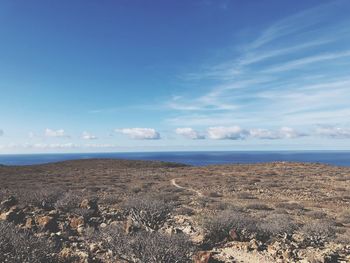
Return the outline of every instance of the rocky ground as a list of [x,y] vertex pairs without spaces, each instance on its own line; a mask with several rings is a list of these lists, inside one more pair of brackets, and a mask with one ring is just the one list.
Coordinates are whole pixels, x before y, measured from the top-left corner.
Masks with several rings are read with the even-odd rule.
[[274,163],[247,165],[222,165],[202,167],[193,167],[170,163],[112,160],[102,160],[71,161],[42,165],[16,167],[0,166],[0,262],[198,262],[350,262],[350,169],[319,164],[289,163]]

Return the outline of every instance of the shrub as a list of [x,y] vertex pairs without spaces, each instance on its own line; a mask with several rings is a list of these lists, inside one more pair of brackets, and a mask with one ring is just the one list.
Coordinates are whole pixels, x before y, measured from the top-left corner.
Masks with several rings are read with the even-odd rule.
[[121,226],[113,226],[111,225],[103,229],[100,237],[106,248],[111,250],[116,258],[121,259],[124,255],[124,257],[128,257],[130,252],[129,250],[130,248],[128,242],[128,237],[125,233]]
[[209,195],[209,197],[218,198],[218,197],[222,197],[223,196],[222,193],[216,192],[211,192],[207,195]]
[[124,206],[128,213],[131,217],[134,222],[142,226],[147,230],[158,230],[164,223],[169,217],[171,212],[175,207],[174,203],[170,202],[166,202],[153,196],[138,196],[127,201]]
[[177,263],[181,263],[192,262],[192,256],[195,249],[193,245],[185,235],[177,234],[172,236],[161,234],[156,232],[152,233],[143,233],[141,232],[134,236],[133,240],[130,242],[131,248],[133,251],[133,255],[142,262],[157,263],[168,263],[172,262]]
[[268,237],[273,236],[277,236],[285,234],[289,235],[293,234],[293,233],[298,227],[289,216],[281,214],[274,214],[269,216],[262,222],[259,225],[260,230]]
[[311,245],[323,245],[323,243],[335,237],[336,232],[334,227],[332,223],[328,221],[313,221],[309,223],[308,223],[303,226],[301,230],[303,234],[304,234],[306,238],[306,242]]
[[271,210],[271,208],[265,204],[259,203],[255,203],[247,205],[246,209],[247,207],[247,209],[258,210]]
[[0,222],[0,262],[17,263],[19,262],[24,263],[43,263],[50,262],[52,263],[59,262],[55,252],[58,252],[47,241],[32,235],[26,231],[17,229],[15,226],[4,222]]
[[249,193],[245,192],[240,192],[242,193],[237,193],[237,198],[240,199],[257,199],[256,197]]
[[103,235],[104,245],[113,252],[114,259],[124,259],[128,261],[136,262],[159,263],[165,263],[176,262],[180,263],[191,262],[191,258],[195,250],[193,244],[183,235],[177,234],[172,236],[161,234],[157,232],[150,233],[145,231],[136,233],[132,235],[126,235],[120,227],[112,226],[103,230]]
[[298,203],[280,203],[276,205],[278,206],[276,207],[285,209],[290,210],[301,210],[305,208],[300,204]]
[[55,208],[62,211],[67,212],[69,212],[79,208],[80,204],[83,199],[82,193],[70,191],[68,192],[67,192],[60,198],[59,198],[55,204]]
[[63,190],[56,188],[44,188],[44,187],[40,189],[36,189],[32,191],[24,190],[19,191],[18,194],[20,202],[21,203],[27,205],[32,205],[41,208],[51,210],[49,209],[53,209],[55,204],[59,198],[63,193]]
[[233,229],[237,232],[242,235],[242,238],[246,238],[244,236],[257,233],[258,231],[257,226],[257,222],[254,218],[250,217],[246,214],[241,213],[232,211],[223,211],[213,216],[206,218],[200,222],[202,226],[206,233],[206,245],[212,246],[217,243],[222,241],[229,236],[229,231]]
[[309,213],[308,212],[308,216],[314,219],[323,219],[327,217],[327,213],[320,211],[313,211]]
[[339,219],[340,217],[340,222],[344,224],[350,224],[350,210],[348,210],[344,211],[344,212],[340,214]]

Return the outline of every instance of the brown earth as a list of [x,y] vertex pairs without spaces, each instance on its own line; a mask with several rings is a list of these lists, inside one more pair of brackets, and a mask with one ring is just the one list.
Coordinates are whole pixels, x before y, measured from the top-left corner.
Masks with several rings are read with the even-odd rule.
[[[111,218],[107,216],[114,211],[116,215],[131,198],[153,195],[160,196],[167,202],[175,203],[175,209],[167,220],[157,231],[166,233],[183,232],[196,244],[196,250],[205,250],[208,262],[306,262],[347,262],[350,258],[350,168],[331,166],[321,164],[281,162],[258,164],[217,165],[202,167],[193,167],[179,164],[156,162],[98,159],[70,161],[42,165],[22,166],[0,166],[0,200],[10,201],[8,196],[15,196],[18,201],[16,210],[4,207],[0,215],[0,219],[8,220],[10,211],[23,212],[27,217],[15,223],[21,228],[29,224],[28,218],[34,214],[41,214],[32,222],[39,221],[38,228],[35,233],[42,231],[49,239],[54,235],[47,229],[40,229],[40,224],[49,224],[44,219],[56,220],[53,224],[64,232],[60,226],[66,222],[78,221],[71,232],[73,236],[83,236],[84,220],[70,215],[70,211],[61,212],[58,204],[46,211],[34,207],[41,202],[42,191],[80,192],[87,199],[98,198],[98,208],[88,209],[98,221],[97,229],[129,220],[128,233],[133,222],[122,215]],[[301,240],[308,239],[307,235],[298,230],[289,237],[281,235],[268,240],[260,240],[255,236],[244,240],[230,236],[211,246],[205,246],[206,231],[200,223],[213,216],[217,216],[226,211],[236,212],[262,221],[275,215],[287,216],[301,229],[309,224],[318,223],[322,227],[326,223],[336,232],[326,240],[310,245],[301,245],[302,241],[297,241],[299,234]],[[96,262],[96,255],[88,249],[80,248],[77,253],[86,253],[81,262]],[[71,247],[66,240],[63,246],[64,254]],[[112,262],[103,259],[106,255],[101,252],[99,259],[103,262]],[[69,213],[66,217],[62,213]]]

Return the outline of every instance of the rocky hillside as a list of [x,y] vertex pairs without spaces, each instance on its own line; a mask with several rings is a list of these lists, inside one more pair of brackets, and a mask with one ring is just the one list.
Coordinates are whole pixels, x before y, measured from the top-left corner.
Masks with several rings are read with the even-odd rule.
[[290,163],[277,163],[250,165],[231,165],[200,167],[191,167],[168,163],[106,160],[84,160],[34,166],[14,167],[0,167],[0,262],[198,262],[350,262],[350,169],[316,164]]

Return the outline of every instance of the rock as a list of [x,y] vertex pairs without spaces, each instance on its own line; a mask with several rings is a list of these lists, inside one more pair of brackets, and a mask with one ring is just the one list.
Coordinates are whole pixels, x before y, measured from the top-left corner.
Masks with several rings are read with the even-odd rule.
[[91,253],[94,253],[98,251],[99,249],[99,248],[98,244],[94,243],[92,243],[91,245],[90,243],[89,249]]
[[71,217],[69,221],[70,221],[69,224],[72,229],[78,229],[78,227],[83,226],[84,226],[85,222],[83,217],[80,217],[74,216],[72,217]]
[[301,234],[295,233],[297,234],[293,234],[292,236],[292,240],[298,243],[303,243],[305,239],[303,235]]
[[63,262],[67,262],[82,263],[88,263],[88,254],[84,252],[80,251],[75,251],[70,248],[63,248],[59,254],[60,257]]
[[235,229],[231,229],[229,232],[229,235],[232,241],[239,241],[240,239],[238,234],[236,230]]
[[24,223],[25,219],[25,215],[23,211],[14,206],[10,208],[10,210],[1,214],[0,215],[0,220],[4,220],[9,222],[13,222],[15,224],[19,224]]
[[106,223],[101,223],[100,226],[100,228],[104,228],[108,226],[107,225]]
[[17,205],[18,201],[17,200],[14,196],[10,196],[9,198],[5,200],[0,203],[0,208],[3,208],[8,209],[13,206]]
[[275,241],[277,242],[274,242],[274,243],[267,246],[267,251],[270,255],[275,256],[277,256],[278,252],[281,248],[279,242]]
[[44,231],[55,232],[59,231],[58,230],[58,226],[56,218],[51,216],[37,216],[35,219],[36,222],[40,229]]
[[82,225],[81,225],[76,229],[78,233],[79,234],[81,235],[84,234],[85,230],[85,227]]
[[213,256],[213,252],[207,251],[199,251],[194,257],[194,263],[209,263],[214,262]]
[[136,229],[136,227],[133,220],[132,221],[131,217],[128,217],[126,221],[124,223],[124,229],[125,233],[129,234],[130,233],[135,231]]
[[85,199],[81,202],[80,207],[81,208],[97,211],[98,211],[98,208],[97,199]]
[[27,218],[25,223],[24,228],[28,229],[32,229],[36,228],[36,226],[34,218],[30,217],[28,218]]
[[253,239],[249,242],[249,249],[252,250],[259,250],[261,246],[261,244],[259,244],[257,240]]
[[293,255],[291,250],[287,249],[282,252],[282,256],[284,260],[289,260],[289,262],[292,258],[292,254]]

